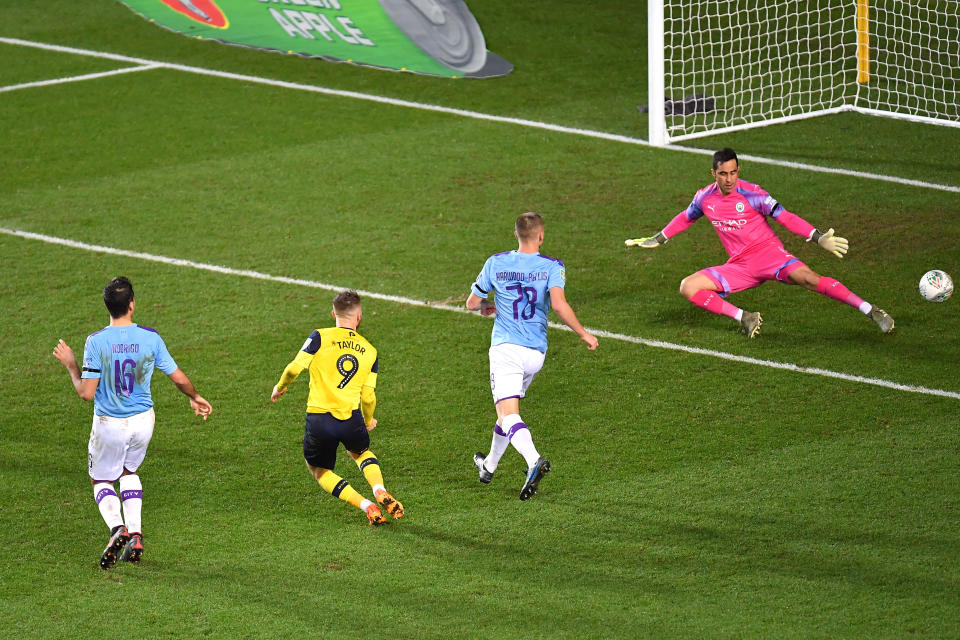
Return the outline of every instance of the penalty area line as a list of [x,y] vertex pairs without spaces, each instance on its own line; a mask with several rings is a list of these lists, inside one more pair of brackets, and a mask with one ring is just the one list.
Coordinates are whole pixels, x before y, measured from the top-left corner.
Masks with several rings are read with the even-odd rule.
[[[825,369],[767,360],[623,334],[589,328],[590,332],[599,337],[652,347],[717,358],[744,364],[748,364],[876,386],[899,391],[956,399],[960,400],[960,392],[903,384],[881,379],[848,374]],[[223,274],[339,292],[349,287],[309,280],[274,275],[251,270],[238,269],[147,253],[90,244],[54,236],[0,227],[0,233],[8,235],[81,250],[137,259]],[[368,298],[395,303],[467,314],[473,314],[464,307],[363,290],[357,290],[360,295]],[[566,325],[550,321],[549,328],[571,331]]]
[[145,64],[133,67],[129,67],[107,71],[47,80],[37,81],[0,87],[0,93],[23,89],[42,87],[74,82],[79,82],[123,74],[161,68],[161,64]]

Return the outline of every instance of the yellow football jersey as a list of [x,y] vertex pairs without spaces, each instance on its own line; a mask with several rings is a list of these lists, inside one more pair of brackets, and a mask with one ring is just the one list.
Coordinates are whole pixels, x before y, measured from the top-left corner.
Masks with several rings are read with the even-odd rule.
[[294,360],[285,369],[276,387],[282,392],[305,368],[309,368],[310,380],[307,413],[329,413],[338,419],[345,420],[356,410],[361,407],[361,399],[364,399],[364,416],[368,424],[372,413],[378,369],[377,350],[354,330],[340,327],[316,329],[306,341]]

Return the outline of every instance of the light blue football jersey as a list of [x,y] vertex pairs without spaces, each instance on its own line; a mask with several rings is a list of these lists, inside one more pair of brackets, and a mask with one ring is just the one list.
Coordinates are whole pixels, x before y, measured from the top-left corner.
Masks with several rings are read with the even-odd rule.
[[486,299],[492,292],[497,310],[491,338],[491,346],[506,343],[528,347],[545,353],[547,349],[547,317],[550,306],[550,288],[565,286],[565,267],[562,261],[538,253],[530,254],[515,250],[496,254],[488,258],[472,287],[473,294]]
[[177,365],[169,353],[162,338],[155,330],[134,324],[129,326],[109,326],[89,336],[85,345],[81,378],[100,378],[94,397],[94,408],[97,415],[124,418],[146,411],[153,406],[150,384],[154,367],[169,375],[178,369]]

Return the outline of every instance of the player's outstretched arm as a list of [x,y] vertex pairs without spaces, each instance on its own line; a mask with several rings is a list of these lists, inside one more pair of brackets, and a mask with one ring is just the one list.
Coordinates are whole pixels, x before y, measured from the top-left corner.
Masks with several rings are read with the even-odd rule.
[[309,365],[309,361],[313,356],[305,351],[299,351],[295,359],[287,365],[281,375],[280,379],[274,387],[271,394],[271,401],[276,402],[281,396],[285,394],[290,384],[295,381],[303,370]]
[[662,232],[659,232],[653,236],[629,239],[625,241],[625,246],[637,246],[648,249],[656,248],[667,242],[667,239]]
[[840,258],[848,252],[849,244],[847,239],[834,235],[834,229],[830,228],[827,232],[822,233],[815,229],[810,234],[807,241],[816,241],[822,248]]
[[590,350],[595,350],[598,345],[598,339],[587,331],[578,320],[574,312],[566,300],[563,288],[559,287],[554,287],[550,289],[551,305],[559,318],[569,327],[585,342]]
[[83,379],[73,351],[61,338],[54,349],[53,354],[67,370],[70,376],[74,389],[80,398],[87,401],[92,400],[95,394],[97,386],[99,382],[99,378],[93,378]]
[[212,412],[212,407],[210,403],[199,394],[187,376],[182,370],[178,368],[168,376],[181,393],[189,397],[191,408],[195,411],[195,415],[200,416],[205,420]]
[[630,239],[625,241],[626,246],[637,246],[648,249],[656,248],[665,243],[671,238],[681,233],[693,225],[698,218],[690,219],[687,214],[687,209],[677,214],[661,231],[650,237]]

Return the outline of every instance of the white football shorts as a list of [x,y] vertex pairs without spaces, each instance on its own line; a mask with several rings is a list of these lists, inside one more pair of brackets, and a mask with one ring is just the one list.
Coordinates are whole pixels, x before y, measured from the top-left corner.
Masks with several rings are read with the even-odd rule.
[[155,414],[153,408],[146,411],[127,418],[118,418],[106,416],[94,415],[88,446],[88,471],[92,479],[110,482],[116,480],[122,475],[124,468],[134,473],[144,460],[155,424]]
[[495,404],[510,397],[523,398],[526,391],[543,365],[545,354],[537,350],[522,346],[506,343],[490,347],[489,352],[491,390]]

